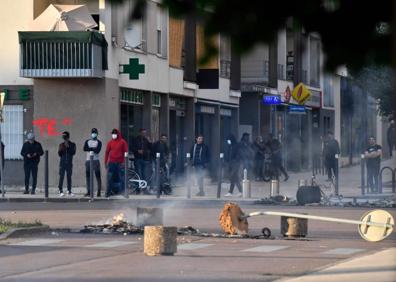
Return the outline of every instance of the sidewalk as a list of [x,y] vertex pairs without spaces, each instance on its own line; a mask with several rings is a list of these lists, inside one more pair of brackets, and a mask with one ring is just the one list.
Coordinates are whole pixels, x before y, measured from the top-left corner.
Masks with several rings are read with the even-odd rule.
[[359,282],[369,282],[373,281],[390,282],[396,281],[396,269],[395,265],[396,257],[396,248],[391,248],[376,253],[353,259],[349,261],[343,262],[336,265],[298,278],[277,280],[284,282],[315,282],[319,281],[324,282],[346,281],[350,282],[354,281]]
[[[395,198],[396,194],[392,192],[390,185],[384,185],[382,194],[367,194],[362,197],[360,188],[361,170],[360,165],[340,168],[339,194],[346,198],[363,198],[367,199],[382,198]],[[228,192],[229,184],[226,178],[221,186],[221,200],[254,201],[260,199],[265,198],[270,196],[270,182],[256,181],[252,181],[251,186],[251,199],[245,199],[238,197],[223,197]],[[299,180],[304,179],[310,184],[312,172],[303,172],[301,173],[290,173],[290,177],[287,182],[283,181],[283,177],[280,183],[280,194],[295,200]],[[36,195],[22,195],[23,187],[19,188],[6,188],[7,192],[5,198],[11,200],[16,198],[21,199],[44,199],[44,188],[38,187],[36,191]],[[192,200],[213,200],[217,199],[217,183],[211,183],[210,179],[206,179],[205,184],[205,197],[196,197],[195,195],[198,191],[197,187],[192,185],[191,190]],[[178,200],[186,199],[187,189],[185,185],[173,187],[173,195],[169,196],[161,196],[161,198],[171,200],[180,199]],[[75,196],[73,200],[81,199],[86,192],[86,187],[73,187],[73,192]],[[382,162],[382,167],[387,166],[396,167],[396,157],[389,159]],[[50,192],[49,197],[55,200],[59,198],[57,187],[50,187]],[[135,195],[129,197],[133,199],[155,199],[156,195]],[[316,182],[320,184],[326,184],[327,175],[316,175]],[[383,175],[383,183],[391,182],[391,174],[387,170]],[[65,196],[61,201],[70,201],[70,197]],[[117,199],[123,199],[122,196],[111,197]],[[0,194],[0,200],[2,199]]]

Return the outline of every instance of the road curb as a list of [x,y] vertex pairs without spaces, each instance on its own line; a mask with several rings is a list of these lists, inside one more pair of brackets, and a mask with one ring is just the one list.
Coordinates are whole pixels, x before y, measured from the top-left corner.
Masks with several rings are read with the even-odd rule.
[[6,232],[0,235],[0,240],[5,240],[9,238],[13,238],[22,236],[27,235],[46,232],[50,231],[50,229],[48,225],[45,225],[41,226],[26,227],[16,228],[12,228]]

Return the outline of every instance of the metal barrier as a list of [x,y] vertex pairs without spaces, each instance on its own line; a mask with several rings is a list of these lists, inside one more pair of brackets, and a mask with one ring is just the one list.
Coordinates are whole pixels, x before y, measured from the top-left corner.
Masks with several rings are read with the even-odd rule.
[[383,189],[382,176],[383,172],[388,169],[391,172],[392,176],[392,193],[395,193],[396,187],[396,168],[394,169],[388,166],[381,168],[378,178],[378,191],[379,193],[383,193]]
[[219,199],[221,196],[221,190],[223,175],[224,157],[224,153],[220,153],[219,158],[220,158],[219,163],[218,172],[218,176],[217,193],[217,198]]

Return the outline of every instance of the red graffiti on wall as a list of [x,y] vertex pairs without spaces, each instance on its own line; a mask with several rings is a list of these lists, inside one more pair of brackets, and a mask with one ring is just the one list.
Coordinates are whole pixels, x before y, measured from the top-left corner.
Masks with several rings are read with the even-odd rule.
[[[46,135],[51,136],[60,136],[61,132],[58,131],[56,127],[57,125],[57,119],[41,118],[39,119],[33,120],[33,125],[38,127],[40,136]],[[61,124],[65,126],[69,126],[72,124],[72,120],[69,118],[64,118],[61,122]]]

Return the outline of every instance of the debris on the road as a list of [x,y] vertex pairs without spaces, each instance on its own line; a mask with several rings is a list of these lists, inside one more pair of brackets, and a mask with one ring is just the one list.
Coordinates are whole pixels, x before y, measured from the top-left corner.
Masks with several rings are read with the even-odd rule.
[[277,195],[275,196],[274,196],[262,198],[261,199],[254,202],[256,204],[275,205],[297,205],[297,201],[296,200],[292,200],[286,196],[281,195]]
[[248,223],[246,219],[241,219],[244,215],[242,211],[238,205],[234,203],[228,203],[224,205],[224,206],[219,218],[220,225],[226,234],[235,235],[244,235],[248,233]]
[[120,213],[112,218],[111,224],[106,223],[104,224],[89,225],[85,225],[83,229],[80,230],[81,233],[103,233],[108,234],[112,233],[127,234],[143,234],[143,228],[139,227],[127,222],[125,217],[123,213]]
[[[394,220],[391,214],[385,210],[377,209],[366,212],[360,220],[355,220],[320,216],[296,213],[288,212],[264,211],[258,211],[244,214],[238,205],[234,203],[226,203],[220,215],[220,224],[224,231],[229,234],[244,234],[241,232],[247,232],[247,227],[248,225],[247,218],[257,216],[267,215],[284,217],[284,219],[292,218],[317,220],[341,223],[354,224],[359,226],[358,230],[362,238],[368,241],[375,242],[380,241],[386,238],[393,232],[394,226]],[[292,232],[306,234],[307,224],[299,224],[305,221],[297,221],[297,232]],[[289,227],[285,224],[283,219],[281,229],[288,229],[281,234],[287,235]]]
[[177,233],[180,235],[195,235],[200,233],[199,229],[197,229],[191,226],[184,226],[186,227],[182,227],[177,230]]

